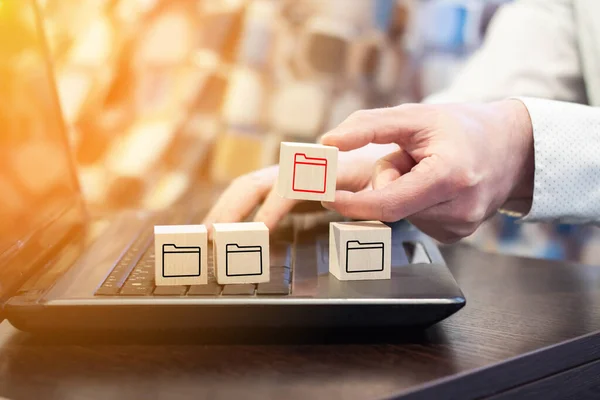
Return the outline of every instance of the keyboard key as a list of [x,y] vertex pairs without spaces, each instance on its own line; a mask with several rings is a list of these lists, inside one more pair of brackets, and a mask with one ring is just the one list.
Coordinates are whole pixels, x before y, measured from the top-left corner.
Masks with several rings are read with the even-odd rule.
[[262,283],[258,285],[257,291],[257,295],[289,295],[290,286],[288,282],[270,282],[266,283]]
[[158,296],[183,296],[186,292],[188,287],[184,285],[181,285],[177,286],[160,286],[156,287],[153,293],[153,295]]
[[[152,262],[150,255],[153,255],[153,249],[149,248],[138,265],[136,266],[127,279],[121,290],[120,294],[129,295],[133,295],[144,292],[142,295],[151,294],[155,286],[154,283],[154,276],[152,268],[148,267],[147,263]],[[148,288],[150,289],[139,289],[140,287]]]
[[132,271],[132,272],[126,282],[131,282],[135,281],[140,282],[148,282],[153,283],[153,279],[154,277],[153,275],[148,273],[149,271],[142,268],[137,268]]
[[151,239],[151,235],[147,232],[146,232],[136,239],[125,255],[115,264],[115,266],[105,281],[95,294],[101,295],[110,295],[117,294],[125,282],[131,271],[143,255],[145,249],[149,246]]
[[189,290],[187,294],[189,296],[218,296],[221,292],[222,288],[219,284],[209,282],[208,284],[204,285],[192,285]]
[[[168,216],[157,216],[148,221],[148,225],[131,245],[124,255],[117,262],[111,272],[102,285],[96,292],[97,295],[117,295],[123,286],[123,289],[135,267],[137,267],[141,261],[142,257],[146,257],[145,263],[154,265],[154,254],[153,249],[148,250],[153,239],[153,227],[157,224],[169,224],[179,222],[183,220],[184,215],[183,210]],[[147,280],[141,277],[147,275],[143,271],[136,274],[135,280]],[[136,291],[140,291],[140,289],[129,288],[126,292]],[[150,274],[153,275],[153,269]]]
[[124,286],[119,294],[121,296],[146,296],[151,294],[154,289],[152,285],[133,284]]
[[254,294],[256,285],[254,284],[231,284],[229,285],[225,285],[222,292],[222,295],[246,295],[250,296]]
[[208,246],[207,255],[208,264],[211,265],[213,265],[214,257],[214,252],[212,242],[209,242]]
[[121,288],[115,285],[104,285],[102,286],[96,290],[95,295],[104,296],[117,295]]
[[431,260],[428,255],[422,243],[416,242],[403,242],[402,245],[405,251],[409,263],[426,263],[430,264]]
[[291,280],[291,271],[289,268],[278,266],[271,266],[270,275],[270,282],[279,281],[286,281],[288,284]]
[[132,271],[127,279],[126,283],[131,281],[144,282],[149,282],[154,284],[154,275],[155,261],[154,248],[152,247],[147,249],[146,253],[144,255]]
[[288,295],[290,290],[290,269],[283,267],[271,267],[270,277],[270,281],[268,282],[258,284],[257,291],[257,295]]
[[155,286],[152,282],[144,281],[132,280],[128,280],[123,287],[122,290],[125,288],[132,287],[142,286],[146,287],[150,287],[154,288]]
[[275,242],[270,244],[270,261],[271,265],[291,267],[291,247],[288,243],[282,242]]

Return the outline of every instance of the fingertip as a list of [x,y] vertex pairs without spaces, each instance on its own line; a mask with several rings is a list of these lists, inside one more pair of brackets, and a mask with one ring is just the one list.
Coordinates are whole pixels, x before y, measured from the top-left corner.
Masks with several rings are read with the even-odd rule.
[[350,200],[355,194],[355,193],[349,191],[343,190],[337,190],[336,193],[334,204],[339,204],[344,203]]
[[203,225],[205,226],[207,230],[208,237],[210,240],[212,233],[214,220],[211,218],[206,217],[206,218],[203,219],[202,224]]
[[322,207],[328,210],[334,210],[333,203],[334,202],[325,201],[321,201],[321,203]]
[[271,230],[275,228],[277,224],[278,220],[269,217],[263,213],[258,212],[253,219],[253,222],[261,222],[265,224],[269,230]]
[[213,225],[211,224],[209,225],[205,225],[207,230],[207,239],[212,242],[214,234],[212,233],[214,232]]
[[352,205],[352,199],[354,195],[353,193],[348,191],[338,190],[335,194],[335,200],[332,202],[322,202],[323,207],[329,210],[337,212],[344,215],[347,213],[348,205]]
[[254,221],[265,223],[269,229],[274,229],[285,216],[293,207],[298,202],[295,200],[287,199],[280,196],[274,188],[273,188],[254,216]]
[[330,131],[322,136],[320,142],[323,145],[337,147],[341,151],[350,151],[362,146],[362,144],[356,145],[355,140],[344,131],[339,128],[335,128],[334,130]]
[[334,210],[346,217],[361,220],[379,220],[384,221],[384,207],[383,200],[385,197],[381,191],[377,190],[364,190],[356,193],[340,191],[336,193],[336,200],[333,204]]
[[326,133],[320,138],[320,142],[322,145],[333,146],[337,146],[338,139],[338,135],[331,133]]

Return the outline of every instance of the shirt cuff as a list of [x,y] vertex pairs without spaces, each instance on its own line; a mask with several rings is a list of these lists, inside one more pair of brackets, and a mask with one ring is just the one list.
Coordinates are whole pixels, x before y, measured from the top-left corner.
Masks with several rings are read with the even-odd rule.
[[522,97],[515,97],[527,107],[531,119],[533,130],[535,163],[533,201],[529,213],[520,219],[525,222],[550,221],[564,223],[590,223],[600,221],[600,109],[572,103]]

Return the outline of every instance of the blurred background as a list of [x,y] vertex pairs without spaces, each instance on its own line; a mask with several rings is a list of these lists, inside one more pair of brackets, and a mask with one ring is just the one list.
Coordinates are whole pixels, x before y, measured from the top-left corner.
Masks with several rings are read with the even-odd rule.
[[[448,85],[466,60],[480,46],[493,13],[507,0],[49,0],[41,1],[54,62],[59,92],[83,191],[88,202],[96,209],[144,208],[159,209],[168,207],[186,195],[198,182],[209,180],[224,185],[240,175],[277,162],[280,141],[311,142],[356,110],[418,101]],[[485,250],[600,264],[600,230],[566,225],[521,224],[499,214],[466,241]]]

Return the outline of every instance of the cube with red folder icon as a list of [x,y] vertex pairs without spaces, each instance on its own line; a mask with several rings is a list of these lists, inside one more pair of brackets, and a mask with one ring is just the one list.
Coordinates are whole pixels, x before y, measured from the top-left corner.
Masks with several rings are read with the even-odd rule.
[[279,195],[286,198],[319,201],[333,201],[335,198],[337,167],[338,149],[335,147],[312,144],[283,142],[280,149],[280,167],[277,188]]

